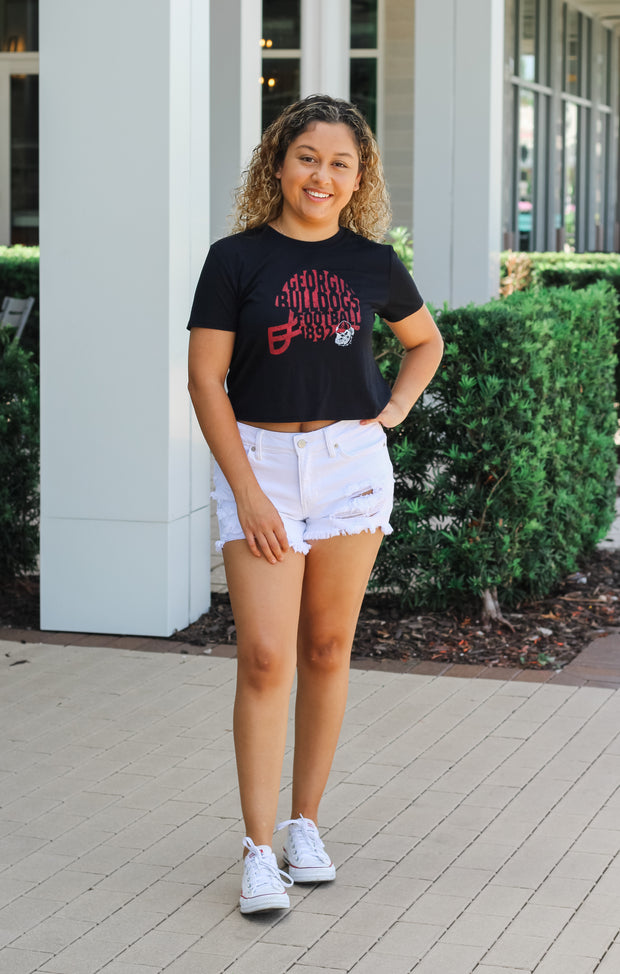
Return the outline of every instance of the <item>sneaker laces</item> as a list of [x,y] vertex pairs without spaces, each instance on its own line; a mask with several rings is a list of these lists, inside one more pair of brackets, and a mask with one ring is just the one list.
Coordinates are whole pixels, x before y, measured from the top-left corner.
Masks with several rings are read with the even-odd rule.
[[271,892],[273,888],[274,881],[283,883],[286,888],[293,885],[294,881],[289,874],[278,868],[276,859],[272,852],[265,854],[249,837],[245,837],[242,844],[248,851],[244,864],[249,889],[253,895],[257,893],[264,888]]
[[318,830],[315,824],[312,820],[305,818],[300,814],[298,818],[285,821],[276,826],[276,832],[288,826],[295,826],[294,840],[296,848],[301,856],[308,855],[312,857],[325,858],[327,855],[324,844],[320,837]]

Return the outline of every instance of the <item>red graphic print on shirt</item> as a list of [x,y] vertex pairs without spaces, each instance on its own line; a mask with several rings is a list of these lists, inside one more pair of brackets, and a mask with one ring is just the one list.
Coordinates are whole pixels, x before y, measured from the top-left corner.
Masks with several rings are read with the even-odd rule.
[[289,314],[286,323],[270,327],[268,331],[269,350],[272,355],[278,355],[287,351],[293,339],[301,336],[306,340],[317,342],[333,338],[336,344],[344,347],[350,345],[361,324],[361,311],[359,299],[348,285],[340,277],[326,270],[309,270],[300,272],[289,279],[275,301],[275,307]]

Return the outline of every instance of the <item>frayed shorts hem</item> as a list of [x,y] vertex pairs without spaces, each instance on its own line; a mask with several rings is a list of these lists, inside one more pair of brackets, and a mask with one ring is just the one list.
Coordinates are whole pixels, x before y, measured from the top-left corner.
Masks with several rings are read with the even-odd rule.
[[[348,529],[342,528],[315,534],[306,541],[296,542],[290,543],[290,549],[296,553],[307,555],[310,551],[312,546],[310,542],[333,539],[334,537],[347,536],[352,536],[364,533],[374,533],[379,529],[385,537],[393,533],[393,529],[389,522],[384,523],[379,523],[373,526],[363,526]],[[236,540],[244,540],[245,536],[243,535],[239,538],[230,537],[215,542],[215,548],[216,552],[221,553],[226,543]]]

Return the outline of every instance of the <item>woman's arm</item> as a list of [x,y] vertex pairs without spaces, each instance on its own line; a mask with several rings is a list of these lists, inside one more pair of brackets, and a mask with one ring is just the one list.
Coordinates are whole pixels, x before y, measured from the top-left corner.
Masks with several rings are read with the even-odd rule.
[[233,332],[193,327],[190,333],[188,370],[189,376],[188,388],[200,427],[211,450],[234,494],[239,518],[251,551],[257,557],[264,556],[271,564],[282,560],[289,546],[285,530],[277,510],[261,489],[248,460],[239,433],[232,407],[224,386],[232,355],[235,337]]
[[373,420],[363,420],[362,423],[379,422],[386,428],[393,428],[402,422],[408,414],[414,404],[431,380],[437,369],[443,355],[443,341],[439,331],[427,307],[423,305],[421,309],[399,322],[394,323],[386,322],[401,343],[405,352],[398,375],[393,387],[391,399],[379,415]]

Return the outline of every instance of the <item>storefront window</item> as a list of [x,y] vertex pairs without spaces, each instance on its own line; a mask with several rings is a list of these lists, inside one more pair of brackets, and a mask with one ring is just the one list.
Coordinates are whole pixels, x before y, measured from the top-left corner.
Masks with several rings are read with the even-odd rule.
[[576,9],[565,4],[565,29],[564,38],[565,42],[564,55],[564,91],[569,94],[580,95],[581,80],[580,49],[580,15]]
[[577,105],[571,102],[566,102],[564,116],[564,177],[563,184],[565,248],[574,252],[576,246],[578,210],[578,156],[579,134],[579,110]]
[[296,49],[300,48],[301,18],[300,2],[288,0],[263,0],[263,46],[265,51],[277,49]]
[[606,161],[607,157],[607,132],[609,115],[600,112],[597,116],[594,152],[594,221],[597,232],[601,232],[605,226],[607,171]]
[[564,221],[563,186],[563,158],[564,136],[564,123],[563,112],[556,114],[555,127],[555,159],[553,186],[553,207],[555,238],[553,243],[557,250],[563,249],[564,239],[563,233]]
[[534,207],[534,164],[535,142],[535,96],[533,92],[525,90],[520,92],[519,106],[518,171],[517,197],[519,250],[530,251],[533,247]]
[[39,46],[38,33],[38,0],[0,0],[0,51],[17,53],[31,51],[38,51]]
[[300,98],[301,30],[301,0],[263,0],[263,30],[261,44],[263,53],[261,82],[262,90],[262,122],[263,128],[267,127],[287,105]]
[[600,103],[606,105],[610,105],[610,72],[611,50],[611,31],[603,29],[601,36],[601,45],[596,61],[596,90]]
[[351,0],[350,67],[350,99],[363,113],[373,132],[377,132],[378,95],[378,0]]
[[351,49],[373,49],[378,47],[378,23],[377,0],[351,0]]
[[520,0],[519,7],[518,56],[519,76],[523,81],[537,81],[537,8],[538,4],[537,0]]
[[374,133],[377,127],[377,63],[376,58],[353,58],[351,64],[350,85],[352,102],[359,108]]
[[39,157],[38,110],[39,80],[37,75],[11,76],[10,90],[11,108],[11,244],[38,245],[39,235],[39,194],[38,189]]
[[267,127],[285,107],[298,99],[300,91],[300,58],[271,59],[263,58],[263,74],[261,78],[262,90],[262,118],[263,128]]

